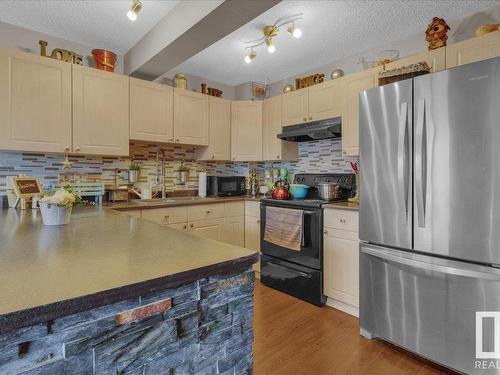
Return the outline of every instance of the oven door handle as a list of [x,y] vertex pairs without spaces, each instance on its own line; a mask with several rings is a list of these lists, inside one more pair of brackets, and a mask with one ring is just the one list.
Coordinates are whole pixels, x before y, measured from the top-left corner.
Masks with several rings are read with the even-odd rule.
[[292,270],[296,272],[300,275],[307,278],[311,278],[313,277],[309,274],[292,267],[285,266],[269,261],[271,262],[267,262],[267,265],[273,266],[279,268],[288,269]]

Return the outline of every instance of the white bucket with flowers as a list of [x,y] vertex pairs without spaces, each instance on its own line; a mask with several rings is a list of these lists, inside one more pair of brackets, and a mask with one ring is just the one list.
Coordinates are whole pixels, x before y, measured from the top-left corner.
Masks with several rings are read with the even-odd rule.
[[69,185],[52,191],[43,195],[39,202],[43,223],[46,225],[61,225],[68,224],[70,221],[73,205],[84,203],[83,202],[79,193],[74,191]]

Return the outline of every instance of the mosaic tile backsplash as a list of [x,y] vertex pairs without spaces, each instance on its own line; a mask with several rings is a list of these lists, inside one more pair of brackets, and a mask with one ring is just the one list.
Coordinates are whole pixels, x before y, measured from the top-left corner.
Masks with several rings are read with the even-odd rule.
[[[142,165],[140,183],[145,183],[154,180],[156,172],[156,156],[159,149],[163,153],[166,161],[166,187],[168,191],[188,189],[196,189],[198,184],[197,172],[202,169],[206,170],[209,175],[215,174],[222,175],[247,175],[250,169],[255,168],[263,178],[264,169],[270,167],[278,168],[285,167],[292,173],[316,173],[351,172],[348,159],[341,157],[341,140],[318,140],[299,144],[299,160],[294,162],[277,162],[273,163],[255,162],[203,162],[195,160],[195,149],[191,146],[176,145],[130,144],[130,157],[115,157],[72,155],[68,158],[74,163],[70,169],[62,169],[64,155],[56,154],[9,152],[0,152],[0,195],[6,195],[6,176],[14,176],[22,174],[39,177],[43,184],[57,183],[61,173],[68,174],[78,177],[85,176],[92,180],[101,180],[107,185],[113,185],[115,169],[122,171],[117,174],[119,185],[127,184],[127,175],[126,171],[132,158]],[[183,160],[192,167],[186,184],[180,184],[175,172]]]

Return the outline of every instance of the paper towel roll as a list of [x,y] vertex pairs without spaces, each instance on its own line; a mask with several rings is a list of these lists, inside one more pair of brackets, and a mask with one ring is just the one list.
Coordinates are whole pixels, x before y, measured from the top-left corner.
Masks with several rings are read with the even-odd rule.
[[203,171],[198,173],[198,196],[201,197],[206,197],[207,187],[207,173]]

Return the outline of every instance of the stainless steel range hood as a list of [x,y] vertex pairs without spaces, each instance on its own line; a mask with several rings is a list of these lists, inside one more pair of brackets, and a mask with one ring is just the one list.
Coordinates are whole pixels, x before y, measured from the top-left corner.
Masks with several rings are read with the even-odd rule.
[[296,125],[287,126],[283,127],[283,132],[277,135],[277,137],[283,140],[297,142],[305,142],[315,140],[334,138],[341,138],[341,117],[334,118]]

